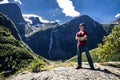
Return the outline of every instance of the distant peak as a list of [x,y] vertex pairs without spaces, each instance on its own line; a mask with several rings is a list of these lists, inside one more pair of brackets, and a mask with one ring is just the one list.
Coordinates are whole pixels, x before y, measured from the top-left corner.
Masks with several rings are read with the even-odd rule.
[[82,15],[79,17],[90,18],[90,16],[86,15]]
[[78,17],[73,19],[74,21],[74,19],[77,20],[94,20],[92,18],[87,15],[82,15]]
[[27,20],[32,17],[35,18],[39,18],[39,20],[43,23],[48,23],[49,21],[44,19],[38,15],[34,14],[22,14],[25,20]]

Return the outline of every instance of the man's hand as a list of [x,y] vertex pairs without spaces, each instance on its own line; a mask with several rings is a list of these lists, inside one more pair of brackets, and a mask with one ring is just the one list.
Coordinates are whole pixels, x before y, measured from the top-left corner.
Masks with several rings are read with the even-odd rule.
[[75,37],[75,39],[79,41],[83,41],[83,37]]
[[84,37],[75,37],[76,40],[81,41],[87,40],[87,35],[82,36]]
[[75,40],[78,40],[78,37],[75,37]]

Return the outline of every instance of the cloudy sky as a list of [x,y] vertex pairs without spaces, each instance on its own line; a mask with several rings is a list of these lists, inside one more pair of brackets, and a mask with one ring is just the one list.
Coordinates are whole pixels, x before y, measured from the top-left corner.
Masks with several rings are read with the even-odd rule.
[[47,20],[59,20],[64,23],[64,22],[68,21],[73,18],[76,17],[83,15],[88,15],[95,20],[101,23],[108,23],[115,19],[120,17],[120,0],[0,0],[0,4],[8,3],[12,2],[13,4],[13,2],[18,4],[19,5],[21,9],[23,14],[31,14],[38,15]]

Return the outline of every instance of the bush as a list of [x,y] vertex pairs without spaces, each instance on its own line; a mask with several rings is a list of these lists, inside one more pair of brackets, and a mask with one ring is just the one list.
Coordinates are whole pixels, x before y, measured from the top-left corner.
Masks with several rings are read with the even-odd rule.
[[44,62],[42,60],[36,59],[31,63],[31,64],[30,68],[32,72],[38,72],[42,70],[40,69],[44,67]]
[[104,38],[104,43],[103,44],[99,44],[98,50],[97,51],[99,58],[103,61],[120,61],[120,25],[117,26],[116,26],[112,29],[112,33]]

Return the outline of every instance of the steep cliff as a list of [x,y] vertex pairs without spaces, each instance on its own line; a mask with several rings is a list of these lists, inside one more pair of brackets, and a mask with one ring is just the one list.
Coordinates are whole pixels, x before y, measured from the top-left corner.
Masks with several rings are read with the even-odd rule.
[[26,24],[25,20],[24,20],[20,9],[18,5],[13,3],[9,3],[5,4],[0,4],[0,12],[5,15],[13,21],[17,28],[19,33],[20,33],[21,37],[24,38],[25,32],[25,24]]
[[1,26],[5,26],[10,30],[12,34],[17,40],[21,40],[20,35],[19,35],[15,25],[11,20],[4,15],[0,13],[0,24]]

